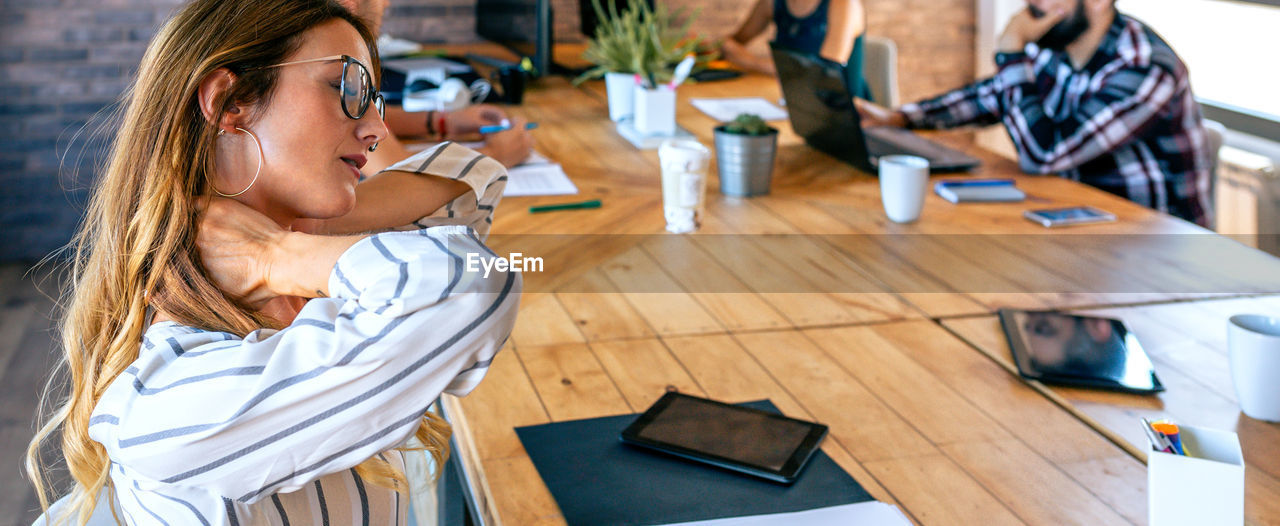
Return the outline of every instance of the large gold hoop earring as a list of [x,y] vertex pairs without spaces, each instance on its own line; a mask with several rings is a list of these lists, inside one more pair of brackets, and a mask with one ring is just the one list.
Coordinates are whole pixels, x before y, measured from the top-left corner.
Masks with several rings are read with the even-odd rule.
[[[234,128],[248,135],[253,139],[258,151],[258,164],[254,176],[249,185],[240,191],[232,194],[223,193],[214,188],[213,191],[220,196],[225,197],[235,197],[243,194],[253,187],[260,174],[263,161],[263,153],[261,145],[257,137],[249,131],[239,127]],[[220,136],[224,134],[226,130],[219,130],[218,135]]]

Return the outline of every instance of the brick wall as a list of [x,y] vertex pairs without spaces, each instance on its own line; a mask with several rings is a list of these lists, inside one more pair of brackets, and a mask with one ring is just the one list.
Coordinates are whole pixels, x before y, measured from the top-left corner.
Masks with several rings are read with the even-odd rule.
[[390,6],[384,16],[383,32],[399,37],[427,43],[454,43],[475,41],[477,37],[475,33],[476,0],[390,0]]
[[[898,46],[900,94],[903,101],[910,101],[935,94],[971,81],[974,75],[975,4],[974,0],[862,0],[866,11],[868,34],[893,39]],[[686,5],[702,8],[693,28],[703,35],[716,38],[730,34],[745,19],[753,0],[681,0]],[[752,41],[752,47],[762,54],[767,54],[767,41],[773,37],[769,34]],[[554,0],[560,3],[572,4],[574,0]]]
[[[183,0],[0,0],[0,260],[36,260],[67,242],[80,217],[93,170],[111,133],[109,123],[95,140],[90,118],[112,104],[127,84],[152,34]],[[963,83],[973,77],[974,8],[972,0],[865,0],[870,34],[894,38],[900,49],[900,87],[903,100],[917,99]],[[384,25],[386,32],[405,38],[434,43],[475,41],[475,0],[392,0]],[[746,15],[752,0],[667,0],[702,10],[694,30],[707,36],[722,36],[736,27]],[[578,0],[553,0],[558,40],[578,40]],[[764,54],[766,37],[753,43]]]
[[36,260],[65,243],[78,223],[96,162],[100,161],[112,128],[104,117],[131,77],[158,24],[181,2],[176,0],[5,0],[0,7],[0,260]]

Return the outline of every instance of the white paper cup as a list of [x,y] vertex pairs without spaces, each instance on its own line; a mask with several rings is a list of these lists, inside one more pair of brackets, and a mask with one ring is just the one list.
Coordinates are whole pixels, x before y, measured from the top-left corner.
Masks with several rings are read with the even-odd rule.
[[882,201],[885,212],[889,219],[898,223],[908,223],[918,219],[922,210],[928,184],[929,164],[927,160],[921,157],[908,155],[881,156],[878,161],[878,167]]
[[1228,345],[1231,373],[1239,405],[1245,414],[1256,419],[1280,423],[1280,318],[1254,314],[1242,314],[1230,317],[1228,324]]
[[692,140],[666,140],[659,148],[664,215],[669,233],[686,233],[694,231],[699,226],[705,200],[706,173],[711,152],[699,142]]

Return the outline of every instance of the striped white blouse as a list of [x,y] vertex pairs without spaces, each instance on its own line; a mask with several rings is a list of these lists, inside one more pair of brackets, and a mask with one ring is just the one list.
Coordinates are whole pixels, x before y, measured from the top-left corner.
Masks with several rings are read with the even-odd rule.
[[475,189],[405,231],[376,234],[360,241],[340,257],[330,277],[331,298],[311,299],[287,329],[254,331],[244,339],[164,321],[146,331],[138,359],[112,383],[96,406],[90,424],[90,437],[104,445],[111,460],[110,475],[123,518],[132,525],[310,525],[405,525],[408,499],[362,480],[351,468],[377,454],[403,469],[402,455],[393,449],[408,440],[429,405],[442,393],[464,395],[477,385],[514,324],[521,287],[519,274],[492,272],[487,276],[463,271],[467,253],[493,254],[481,242],[506,181],[505,169],[497,162],[460,146],[446,142],[389,168],[461,180]]

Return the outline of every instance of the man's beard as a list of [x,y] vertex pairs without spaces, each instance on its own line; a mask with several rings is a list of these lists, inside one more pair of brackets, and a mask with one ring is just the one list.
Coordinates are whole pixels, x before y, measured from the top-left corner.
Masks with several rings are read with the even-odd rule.
[[[1089,22],[1085,11],[1084,2],[1080,0],[1075,11],[1056,24],[1036,42],[1039,47],[1060,51],[1064,50],[1070,44],[1080,37],[1089,28]],[[1046,13],[1033,5],[1028,5],[1029,10],[1033,17],[1041,19]]]

